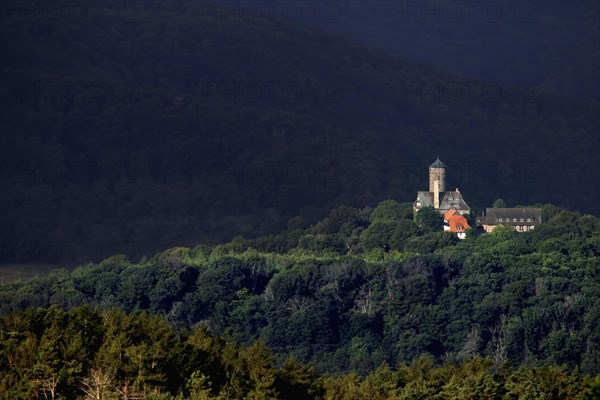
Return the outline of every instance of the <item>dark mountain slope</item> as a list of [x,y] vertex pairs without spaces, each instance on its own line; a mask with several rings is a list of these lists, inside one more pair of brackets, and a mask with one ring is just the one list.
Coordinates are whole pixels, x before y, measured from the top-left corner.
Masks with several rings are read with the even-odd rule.
[[[353,40],[376,46],[396,54],[409,56],[414,60],[432,63],[454,73],[511,85],[522,85],[534,84],[546,90],[576,97],[600,99],[600,79],[598,73],[600,69],[600,4],[594,0],[580,0],[576,1],[556,0],[535,1],[509,0],[500,2],[487,0],[461,1],[447,0],[405,1],[376,0],[372,1],[351,0],[342,2],[302,2],[303,19],[308,23],[316,23],[324,29],[342,33]],[[292,1],[277,2],[284,11],[289,4],[299,4]],[[318,19],[313,10],[319,10]],[[290,19],[295,16],[289,11]]]
[[410,202],[417,189],[426,187],[426,167],[438,154],[449,166],[449,185],[458,186],[472,206],[484,206],[500,196],[510,203],[550,202],[598,214],[598,187],[593,178],[598,175],[598,104],[551,96],[529,88],[510,88],[457,78],[434,68],[348,42],[339,37],[275,18],[237,18],[207,10],[202,2],[104,4],[96,14],[82,6],[57,2],[44,8],[34,2],[11,4],[1,28],[2,143],[0,154],[2,165],[2,255],[4,259],[83,260],[119,252],[134,255],[173,245],[274,232],[296,214],[313,221],[336,204],[368,205],[389,196]]

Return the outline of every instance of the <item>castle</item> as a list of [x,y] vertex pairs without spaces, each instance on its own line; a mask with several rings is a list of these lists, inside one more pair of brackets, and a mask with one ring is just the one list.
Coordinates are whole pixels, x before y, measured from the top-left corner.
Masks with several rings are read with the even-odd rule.
[[[429,167],[429,191],[418,191],[416,200],[413,204],[413,210],[415,214],[425,207],[432,207],[444,216],[444,223],[443,230],[449,232],[456,233],[459,239],[465,239],[467,229],[471,228],[464,215],[470,214],[471,210],[463,198],[458,188],[453,191],[446,191],[446,165],[438,158]],[[477,230],[484,232],[490,232],[498,225],[510,226],[514,230],[518,232],[525,232],[535,229],[535,225],[542,223],[541,208],[486,208],[486,214],[476,217]]]
[[453,191],[446,191],[446,166],[438,157],[436,161],[429,166],[429,191],[418,191],[416,200],[413,205],[413,209],[415,213],[424,207],[432,207],[442,214],[446,214],[452,210],[461,215],[470,214],[470,208],[464,200],[458,188]]

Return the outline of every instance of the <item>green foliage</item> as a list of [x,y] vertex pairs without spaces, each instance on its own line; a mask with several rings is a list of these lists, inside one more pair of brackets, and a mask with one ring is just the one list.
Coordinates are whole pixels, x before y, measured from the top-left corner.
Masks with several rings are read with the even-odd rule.
[[418,211],[415,217],[416,222],[419,227],[425,231],[430,232],[435,232],[440,230],[443,225],[443,216],[437,211],[432,207],[424,207]]
[[63,398],[77,399],[90,398],[116,399],[125,396],[138,396],[158,400],[185,399],[352,399],[379,400],[429,398],[481,398],[496,399],[527,398],[596,398],[600,374],[590,380],[576,370],[569,372],[565,368],[545,365],[538,368],[522,367],[512,370],[506,365],[496,370],[491,359],[469,358],[459,365],[449,362],[436,366],[432,357],[423,355],[396,370],[383,363],[363,379],[354,372],[333,377],[317,375],[313,367],[288,357],[279,368],[274,363],[274,355],[259,341],[245,349],[239,348],[223,337],[213,336],[201,327],[176,341],[175,333],[163,319],[142,313],[128,315],[116,310],[100,312],[83,307],[66,312],[55,308],[29,310],[0,317],[0,387],[2,398],[19,399]]
[[316,372],[314,366],[301,364],[296,358],[292,357],[286,359],[277,373],[275,385],[277,391],[280,395],[282,399],[291,400],[306,400],[322,398],[324,394],[323,379]]
[[401,204],[393,200],[385,200],[378,205],[372,212],[370,216],[371,222],[381,221],[386,222],[391,222],[395,223],[399,222],[404,219],[412,219],[412,208],[411,204],[407,203]]
[[[314,365],[315,371],[338,373],[353,370],[366,377],[384,363],[393,366],[411,362],[422,354],[429,354],[438,362],[445,358],[460,361],[476,356],[489,357],[497,368],[508,360],[516,366],[564,365],[588,373],[600,373],[600,277],[597,267],[600,255],[600,219],[560,210],[533,231],[520,233],[501,227],[489,234],[458,241],[455,236],[441,231],[426,232],[410,219],[410,206],[387,201],[373,210],[339,207],[317,224],[251,240],[240,238],[220,246],[170,249],[148,260],[132,263],[122,256],[112,256],[98,265],[92,264],[23,282],[0,284],[0,315],[27,308],[56,306],[69,310],[87,304],[105,310],[103,334],[111,338],[110,347],[96,345],[97,376],[113,381],[124,375],[136,375],[128,385],[137,390],[162,390],[158,381],[176,379],[199,393],[217,396],[230,376],[237,376],[226,389],[236,393],[252,390],[273,396],[262,387],[269,384],[282,393],[286,374],[265,375],[259,370],[243,376],[230,369],[219,375],[210,375],[201,370],[192,381],[187,381],[196,369],[187,369],[175,377],[168,371],[147,367],[198,325],[247,347],[259,340],[276,355],[273,366],[290,357]],[[168,326],[154,321],[156,333],[173,328],[175,336],[150,348],[143,347],[144,336],[117,335],[118,329],[136,330],[132,322],[119,316],[111,323],[114,306],[129,312],[146,311],[139,318],[162,315]],[[61,376],[60,386],[91,364],[48,364],[41,357],[34,372],[43,380]],[[463,393],[493,393],[498,380],[482,373],[476,380],[456,380]],[[50,357],[57,352],[72,352],[64,342],[44,339],[31,345],[31,351]],[[441,385],[412,383],[409,390],[422,397],[443,389]],[[196,331],[190,338],[203,343],[202,351],[210,353],[216,345]],[[290,361],[290,375],[313,374]],[[304,385],[297,390],[317,396],[319,386]],[[216,367],[220,360],[203,355],[204,364]],[[356,236],[360,229],[359,239],[350,249],[340,246]],[[461,397],[451,384],[443,390]],[[18,367],[32,369],[36,364]],[[388,252],[381,246],[391,244]]]
[[399,228],[396,222],[373,221],[368,228],[361,233],[360,241],[366,250],[370,250],[376,248],[382,248],[385,246],[389,246],[396,231]]

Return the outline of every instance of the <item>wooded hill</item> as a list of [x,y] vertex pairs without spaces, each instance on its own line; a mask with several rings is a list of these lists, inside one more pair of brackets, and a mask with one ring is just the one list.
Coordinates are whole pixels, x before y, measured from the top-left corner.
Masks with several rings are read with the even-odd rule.
[[[543,223],[532,232],[518,233],[501,227],[486,235],[457,240],[452,234],[438,231],[440,223],[433,218],[412,218],[411,205],[387,200],[374,209],[337,208],[315,225],[307,226],[301,218],[293,219],[284,233],[249,240],[239,237],[228,243],[211,247],[174,248],[135,263],[118,254],[97,264],[84,265],[71,272],[60,270],[46,276],[22,282],[10,282],[0,286],[0,312],[5,316],[14,311],[54,305],[67,310],[87,304],[104,311],[116,307],[126,312],[143,311],[162,316],[175,335],[201,327],[215,335],[224,335],[243,347],[260,340],[273,353],[278,363],[289,357],[313,364],[318,372],[336,373],[354,371],[365,377],[385,362],[394,368],[426,354],[436,362],[459,363],[477,356],[487,357],[495,368],[508,362],[514,367],[562,366],[593,374],[600,372],[600,219],[543,205]],[[384,243],[390,246],[388,254],[381,248]]]
[[491,360],[476,357],[459,364],[449,361],[440,366],[435,365],[430,357],[423,356],[408,364],[392,370],[386,363],[362,380],[355,372],[334,377],[318,375],[312,366],[302,364],[290,357],[279,366],[275,365],[273,355],[259,342],[243,350],[224,337],[215,337],[199,327],[190,333],[176,333],[162,318],[142,313],[127,315],[116,310],[99,312],[85,306],[66,312],[56,308],[31,310],[0,318],[0,399],[118,399],[122,398],[154,400],[263,399],[302,400],[321,399],[354,400],[483,398],[490,399],[563,399],[567,398],[596,399],[600,393],[600,374],[593,379],[577,371],[569,372],[563,367],[520,368],[512,369],[507,363],[496,369]]
[[341,203],[361,208],[389,198],[411,201],[427,184],[427,166],[438,155],[449,165],[448,186],[459,187],[472,207],[479,210],[501,195],[510,205],[547,202],[598,215],[598,186],[592,178],[600,175],[598,135],[600,108],[597,102],[551,95],[530,87],[511,87],[454,76],[432,66],[410,61],[411,53],[401,57],[352,43],[339,36],[279,18],[230,18],[231,13],[206,12],[205,2],[102,2],[98,10],[61,1],[44,4],[32,0],[8,3],[0,25],[2,93],[0,163],[3,194],[0,198],[1,261],[98,261],[116,252],[136,257],[176,245],[192,246],[201,242],[221,243],[239,234],[252,237],[278,232],[297,214],[313,224]]

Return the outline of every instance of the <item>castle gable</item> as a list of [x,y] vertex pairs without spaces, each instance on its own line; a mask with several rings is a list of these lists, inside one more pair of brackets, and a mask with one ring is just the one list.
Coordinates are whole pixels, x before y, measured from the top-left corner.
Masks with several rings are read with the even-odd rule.
[[455,191],[450,191],[445,193],[442,201],[439,208],[442,210],[448,210],[453,209],[460,210],[464,212],[470,210],[470,207],[466,203],[463,198],[461,193],[457,190]]
[[434,207],[434,194],[433,192],[425,191],[418,191],[417,195],[417,199],[415,203],[416,208],[430,207]]

